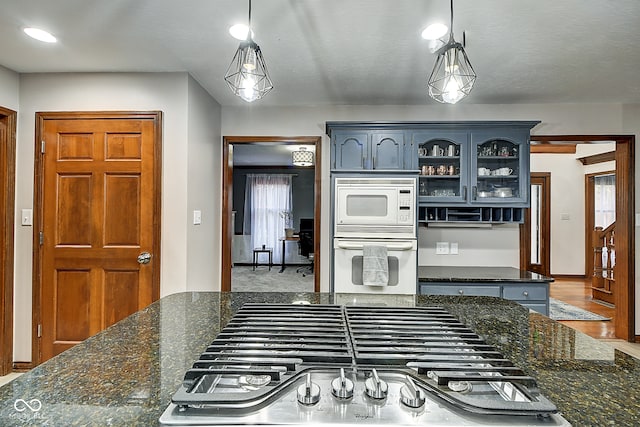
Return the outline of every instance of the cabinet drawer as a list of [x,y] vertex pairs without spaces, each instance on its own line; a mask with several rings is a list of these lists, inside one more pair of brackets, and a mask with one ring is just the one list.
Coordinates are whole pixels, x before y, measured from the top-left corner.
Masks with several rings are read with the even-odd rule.
[[500,297],[500,286],[468,285],[424,285],[420,285],[420,294],[431,295],[456,295],[479,296],[487,296]]
[[503,298],[511,300],[522,301],[546,301],[548,297],[547,286],[545,285],[532,285],[507,285],[503,286]]

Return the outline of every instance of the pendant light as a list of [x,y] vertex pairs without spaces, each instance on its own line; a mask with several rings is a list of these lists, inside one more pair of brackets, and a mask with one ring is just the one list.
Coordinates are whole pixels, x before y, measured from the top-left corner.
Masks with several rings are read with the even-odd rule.
[[470,93],[477,77],[462,45],[454,40],[453,31],[453,0],[451,0],[451,24],[448,42],[437,51],[437,57],[436,62],[428,81],[428,85],[429,95],[438,102],[445,103],[455,104]]
[[249,0],[249,27],[246,40],[241,42],[227,71],[224,78],[227,83],[234,94],[246,101],[251,102],[262,98],[274,87],[268,73],[267,68],[259,46],[252,40],[251,21],[251,0]]
[[292,152],[292,162],[294,166],[300,166],[305,167],[312,166],[314,161],[314,156],[312,151],[307,151],[307,147],[302,146],[297,150]]

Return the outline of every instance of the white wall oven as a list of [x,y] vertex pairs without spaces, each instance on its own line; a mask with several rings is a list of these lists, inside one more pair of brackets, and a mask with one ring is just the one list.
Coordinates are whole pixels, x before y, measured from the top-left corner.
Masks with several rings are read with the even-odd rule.
[[334,195],[334,237],[377,237],[400,238],[414,238],[416,234],[416,218],[415,214],[416,196],[416,177],[349,177],[347,178],[335,178]]
[[[415,294],[417,283],[417,239],[353,239],[335,238],[334,243],[334,291],[338,293],[371,293],[402,294]],[[363,283],[364,269],[364,259],[363,252],[366,245],[385,247],[388,265],[388,280],[386,285],[374,286],[368,286]]]
[[335,177],[334,182],[334,235],[333,290],[338,293],[415,294],[417,281],[416,195],[417,177]]

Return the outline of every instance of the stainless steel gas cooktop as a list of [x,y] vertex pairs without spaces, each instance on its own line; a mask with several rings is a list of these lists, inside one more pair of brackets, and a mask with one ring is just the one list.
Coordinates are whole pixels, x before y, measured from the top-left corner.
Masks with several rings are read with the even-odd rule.
[[388,426],[465,426],[480,425],[503,426],[570,426],[558,413],[557,408],[537,390],[536,382],[441,307],[405,308],[326,305],[291,305],[249,304],[242,307],[185,375],[183,383],[159,420],[165,425],[208,425],[212,426],[333,424],[337,425],[370,424]]

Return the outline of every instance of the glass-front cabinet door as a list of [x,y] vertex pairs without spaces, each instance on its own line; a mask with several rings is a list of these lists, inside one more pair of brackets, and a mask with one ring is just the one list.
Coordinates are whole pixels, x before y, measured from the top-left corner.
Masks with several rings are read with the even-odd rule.
[[468,196],[468,178],[467,174],[468,154],[468,132],[457,132],[439,131],[437,132],[417,132],[412,135],[413,145],[417,150],[419,174],[418,197],[419,202],[424,203],[453,204],[466,203]]
[[494,133],[474,132],[472,136],[471,153],[471,191],[470,202],[476,204],[489,204],[493,206],[505,204],[511,205],[528,203],[529,193],[528,185],[529,165],[528,135],[521,135],[517,132],[501,133],[499,137]]

